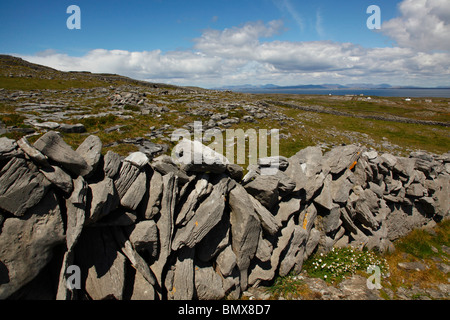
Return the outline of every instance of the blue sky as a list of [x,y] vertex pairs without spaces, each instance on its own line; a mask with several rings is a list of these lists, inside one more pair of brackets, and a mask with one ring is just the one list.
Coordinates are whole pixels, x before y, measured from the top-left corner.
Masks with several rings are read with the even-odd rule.
[[[20,56],[30,61],[47,65],[62,70],[82,70],[117,73],[141,79],[185,85],[215,86],[247,83],[256,84],[273,83],[281,85],[315,83],[349,83],[362,82],[421,85],[450,85],[450,2],[446,0],[348,0],[344,1],[322,0],[311,1],[297,0],[212,0],[208,1],[190,0],[113,0],[107,1],[79,0],[61,1],[14,0],[0,2],[0,52]],[[81,30],[70,30],[66,27],[67,7],[74,4],[81,8]],[[373,4],[380,6],[382,26],[380,30],[369,30],[365,24],[370,15],[366,13],[367,7]]]

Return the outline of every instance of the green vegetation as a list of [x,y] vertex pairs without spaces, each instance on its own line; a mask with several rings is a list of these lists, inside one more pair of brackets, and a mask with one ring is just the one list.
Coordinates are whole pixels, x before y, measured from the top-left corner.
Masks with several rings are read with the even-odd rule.
[[389,270],[386,260],[372,251],[364,250],[360,250],[350,247],[345,247],[343,248],[333,248],[328,254],[316,254],[308,259],[304,265],[304,271],[305,269],[309,276],[321,278],[330,283],[339,282],[345,278],[354,274],[359,271],[366,272],[369,266],[378,266],[382,274],[387,274]]

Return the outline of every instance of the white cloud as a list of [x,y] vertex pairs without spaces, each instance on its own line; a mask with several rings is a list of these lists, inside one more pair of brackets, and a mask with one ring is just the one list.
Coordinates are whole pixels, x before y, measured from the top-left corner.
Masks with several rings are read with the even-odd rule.
[[411,47],[366,48],[350,43],[342,43],[327,41],[298,42],[266,40],[283,30],[282,21],[276,20],[267,23],[259,22],[251,22],[241,26],[220,30],[207,29],[199,38],[194,39],[194,47],[190,50],[169,51],[164,53],[160,50],[133,52],[122,50],[112,50],[98,49],[90,51],[82,57],[73,57],[50,50],[31,56],[21,56],[26,60],[66,71],[72,70],[122,74],[133,78],[184,85],[192,85],[211,87],[229,84],[241,84],[246,83],[259,84],[272,83],[283,85],[336,82],[341,84],[363,82],[419,85],[423,86],[450,85],[450,52],[428,52],[418,51]]
[[387,21],[382,24],[381,31],[396,41],[399,46],[413,48],[417,50],[428,52],[438,50],[450,51],[450,5],[449,0],[405,0],[398,5],[401,16]]

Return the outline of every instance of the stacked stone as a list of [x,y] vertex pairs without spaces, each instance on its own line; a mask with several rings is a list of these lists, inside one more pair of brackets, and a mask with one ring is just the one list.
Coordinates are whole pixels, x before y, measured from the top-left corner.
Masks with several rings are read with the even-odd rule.
[[[184,141],[178,145],[178,153],[184,159],[163,156],[153,159],[139,151],[124,157],[110,151],[102,155],[102,143],[97,136],[89,136],[75,151],[55,132],[49,131],[32,145],[24,138],[18,141],[0,138],[0,298],[101,299],[218,299],[226,297],[238,298],[249,287],[272,281],[275,276],[301,271],[304,260],[315,251],[327,252],[334,246],[355,246],[386,251],[392,247],[392,241],[415,228],[435,223],[449,216],[450,154],[438,156],[423,152],[414,152],[407,158],[384,154],[355,145],[336,147],[325,153],[318,147],[308,147],[290,158],[274,157],[259,159],[257,165],[250,166],[247,174],[243,177],[243,169],[198,142]],[[71,288],[67,285],[70,275],[67,271],[74,265],[79,267],[81,275],[81,289]],[[185,162],[188,151],[193,161]]]

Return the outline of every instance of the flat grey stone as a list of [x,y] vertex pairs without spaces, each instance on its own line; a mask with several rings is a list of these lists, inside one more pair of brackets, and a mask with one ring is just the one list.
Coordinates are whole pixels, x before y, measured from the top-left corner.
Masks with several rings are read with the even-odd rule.
[[85,176],[92,172],[92,167],[84,160],[82,156],[75,151],[67,144],[63,140],[56,132],[50,131],[45,134],[41,137],[34,143],[34,147],[49,158],[54,161],[60,164],[65,168],[71,172],[77,175]]

